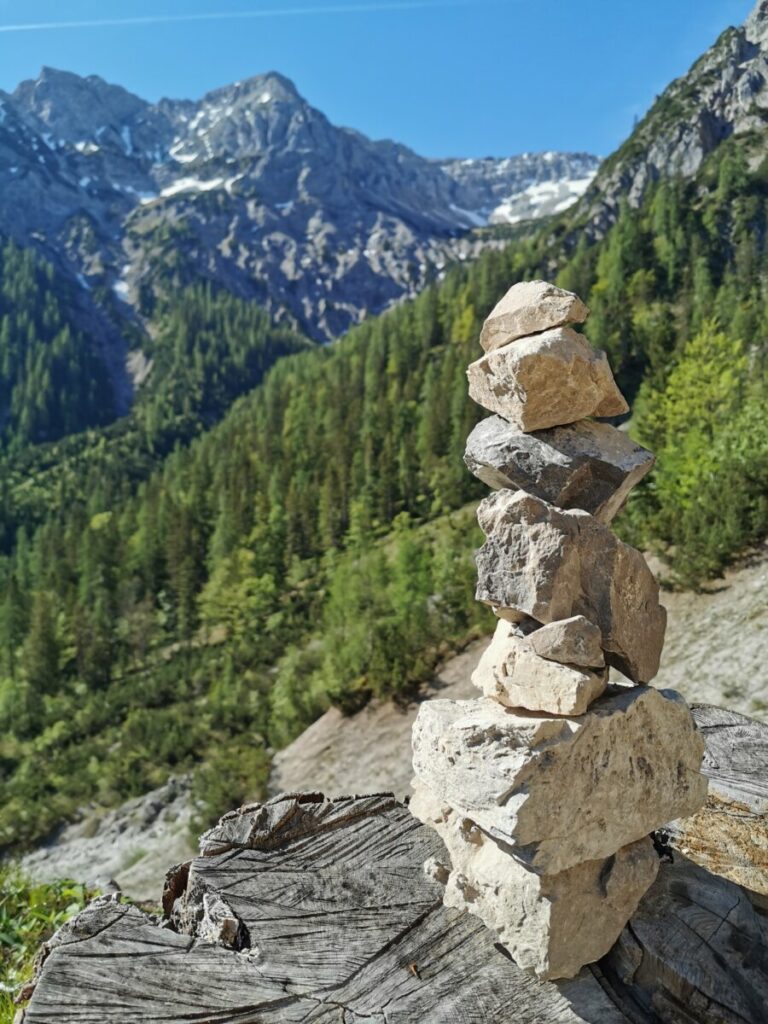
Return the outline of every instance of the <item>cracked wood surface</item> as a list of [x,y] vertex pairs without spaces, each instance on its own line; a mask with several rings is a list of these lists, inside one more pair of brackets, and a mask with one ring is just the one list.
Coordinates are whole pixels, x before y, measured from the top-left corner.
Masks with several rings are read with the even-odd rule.
[[[106,897],[88,907],[45,946],[32,1000],[19,1019],[24,1024],[236,1024],[363,1024],[764,1024],[768,1017],[767,925],[740,888],[675,854],[675,864],[663,863],[658,878],[610,954],[570,982],[540,983],[515,965],[478,918],[442,906],[442,886],[422,870],[426,858],[447,859],[441,841],[389,795],[326,800],[316,793],[281,797],[231,813],[201,839],[201,856],[169,873],[163,921]],[[240,926],[217,944],[215,908],[225,919],[235,917]],[[724,749],[714,746],[721,770],[732,776]]]
[[671,824],[667,830],[674,847],[702,866],[749,889],[763,907],[768,907],[768,725],[724,709],[708,705],[694,705],[692,712],[707,745],[702,770],[709,780],[709,792],[706,806],[691,818]]
[[[626,1019],[588,971],[573,983],[543,986],[517,968],[478,919],[442,906],[442,886],[423,872],[424,859],[446,856],[441,841],[389,795],[328,801],[316,794],[278,799],[225,817],[201,842],[203,854],[188,867],[171,873],[166,895],[166,928],[137,909],[104,898],[86,910],[51,943],[32,999],[23,1016],[24,1024],[125,1024],[136,1021],[169,1024],[320,1022],[401,1024],[507,1024],[513,1022],[626,1024]],[[214,892],[239,916],[245,935],[238,950],[199,940],[206,896]]]

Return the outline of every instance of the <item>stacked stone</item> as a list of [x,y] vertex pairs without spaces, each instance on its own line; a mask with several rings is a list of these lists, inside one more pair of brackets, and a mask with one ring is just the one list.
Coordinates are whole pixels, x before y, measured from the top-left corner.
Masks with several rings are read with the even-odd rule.
[[[659,861],[648,833],[672,820],[693,814],[704,803],[707,784],[700,771],[704,745],[681,696],[646,686],[658,671],[666,621],[657,584],[641,553],[618,540],[608,527],[634,485],[651,469],[654,457],[619,430],[590,418],[618,416],[628,410],[604,355],[567,324],[584,322],[590,312],[576,295],[540,281],[514,285],[485,322],[480,341],[486,354],[468,368],[470,396],[493,415],[481,421],[469,437],[465,459],[470,471],[496,490],[479,506],[478,519],[487,540],[477,554],[478,599],[492,606],[500,622],[472,678],[484,697],[469,701],[433,700],[422,705],[414,729],[414,814],[442,835],[452,867],[433,865],[446,880],[445,903],[472,911],[491,927],[518,963],[543,979],[570,977],[608,951],[658,873]],[[608,685],[609,665],[619,670],[628,681]]]

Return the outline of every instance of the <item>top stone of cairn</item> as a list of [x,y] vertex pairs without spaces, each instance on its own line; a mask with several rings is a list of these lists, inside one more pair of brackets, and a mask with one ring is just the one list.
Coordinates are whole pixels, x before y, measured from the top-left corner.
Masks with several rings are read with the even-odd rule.
[[571,323],[583,323],[589,317],[589,309],[576,294],[540,280],[516,283],[498,303],[485,322],[480,337],[480,344],[487,353],[520,338]]

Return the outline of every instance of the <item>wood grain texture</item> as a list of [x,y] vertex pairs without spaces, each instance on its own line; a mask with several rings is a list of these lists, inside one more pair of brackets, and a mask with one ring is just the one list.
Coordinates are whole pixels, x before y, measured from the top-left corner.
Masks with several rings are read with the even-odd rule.
[[[442,907],[442,887],[423,872],[423,861],[430,857],[446,858],[440,839],[390,796],[325,800],[316,794],[284,798],[228,816],[202,840],[203,854],[185,870],[173,871],[166,904],[177,932],[134,909],[105,899],[90,907],[51,944],[31,1001],[23,1017],[24,1024],[126,1024],[137,1021],[170,1024],[321,1022],[392,1024],[550,1024],[628,1024],[589,971],[567,985],[541,985],[517,968],[477,918]],[[206,896],[218,894],[240,919],[247,935],[246,948],[237,950],[199,940]]]
[[[659,877],[609,955],[570,982],[541,984],[518,968],[477,918],[442,906],[442,886],[422,869],[425,859],[446,860],[441,840],[389,794],[327,801],[317,793],[284,797],[228,815],[201,840],[201,857],[170,872],[163,921],[107,897],[93,903],[46,946],[31,1002],[18,1018],[25,1024],[332,1024],[718,1024],[766,1024],[768,1016],[768,937],[765,923],[740,888],[675,854],[675,862],[662,864]],[[712,725],[713,744],[707,771],[724,770],[731,787],[743,774],[758,791],[757,762],[741,752],[729,762],[725,729],[744,727],[701,712],[701,720]],[[236,939],[209,942],[212,907],[223,907],[240,921]]]
[[691,709],[707,745],[702,771],[709,778],[709,793],[706,806],[692,818],[672,823],[667,830],[673,846],[698,864],[751,890],[761,905],[768,903],[768,726],[734,712],[708,705],[696,705]]
[[663,865],[658,878],[610,953],[598,965],[619,1003],[637,1021],[657,1020],[676,1024],[759,1024],[768,1020],[768,927],[742,889],[677,855],[674,865]]

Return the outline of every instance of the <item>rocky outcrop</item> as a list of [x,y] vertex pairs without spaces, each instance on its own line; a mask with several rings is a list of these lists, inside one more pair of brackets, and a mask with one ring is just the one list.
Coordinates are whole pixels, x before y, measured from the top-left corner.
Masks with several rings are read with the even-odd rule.
[[470,471],[491,488],[521,489],[564,509],[581,508],[607,524],[619,512],[632,488],[651,470],[654,460],[652,453],[632,441],[627,434],[608,425],[588,420],[525,434],[500,416],[490,416],[480,421],[468,437],[464,459]]
[[696,174],[708,156],[723,142],[733,136],[742,136],[742,149],[755,168],[761,163],[765,147],[766,113],[768,109],[768,2],[757,0],[744,26],[726,29],[715,42],[693,65],[688,72],[671,83],[661,94],[626,142],[602,167],[580,206],[578,232],[574,231],[569,240],[574,247],[583,236],[598,237],[603,236],[618,217],[622,201],[637,208],[653,184],[661,179],[679,176],[687,178]]
[[[596,428],[583,417],[616,415],[627,409],[604,356],[562,322],[587,315],[577,297],[540,282],[513,287],[490,316],[481,340],[488,353],[468,368],[471,396],[497,416],[477,427],[469,441],[466,464],[493,486],[510,483],[481,502],[477,517],[487,540],[477,553],[478,599],[491,605],[501,621],[472,678],[485,697],[470,701],[433,700],[421,705],[413,730],[414,814],[442,835],[452,860],[445,878],[445,903],[479,915],[521,965],[544,979],[570,977],[609,950],[655,877],[658,866],[648,835],[667,821],[696,814],[705,802],[708,784],[700,771],[704,746],[686,703],[678,694],[641,685],[606,686],[608,664],[617,667],[634,683],[647,684],[658,671],[666,623],[657,583],[640,552],[619,541],[606,525],[653,462],[651,454],[635,448],[613,427]],[[564,425],[565,452],[547,466],[547,437]],[[532,442],[523,436],[539,430]]]
[[583,336],[568,327],[557,328],[524,338],[494,350],[470,365],[468,371],[470,396],[485,409],[499,414],[519,430],[529,432],[569,423],[590,416],[611,417],[625,414],[629,410],[615,383],[605,354],[594,350]]

